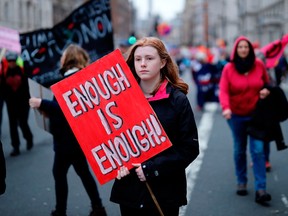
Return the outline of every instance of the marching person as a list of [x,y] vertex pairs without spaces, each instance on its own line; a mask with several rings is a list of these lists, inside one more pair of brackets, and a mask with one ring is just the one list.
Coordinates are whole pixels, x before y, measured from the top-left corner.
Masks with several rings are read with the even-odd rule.
[[246,154],[247,144],[247,140],[249,137],[250,145],[250,152],[253,164],[255,195],[255,201],[258,203],[264,203],[271,200],[271,195],[266,192],[266,180],[265,159],[263,145],[263,141],[260,140],[248,135],[247,129],[259,98],[264,99],[269,95],[270,91],[267,89],[269,82],[268,74],[262,61],[256,58],[251,42],[245,36],[239,36],[235,42],[230,59],[232,61],[225,65],[220,81],[220,93],[219,97],[223,112],[222,113],[231,129],[234,142],[234,158],[237,180],[237,189],[236,193],[241,196],[244,196],[248,194],[247,187],[248,180],[247,175],[247,159]]
[[30,128],[28,122],[29,113],[30,109],[28,101],[30,97],[28,82],[28,78],[24,72],[24,68],[20,67],[16,62],[18,57],[17,53],[9,52],[6,55],[6,59],[3,60],[3,66],[1,71],[2,81],[1,83],[3,92],[3,96],[7,106],[8,115],[9,121],[11,142],[13,149],[10,155],[13,156],[18,156],[20,153],[20,141],[19,137],[18,126],[22,129],[23,135],[26,140],[26,146],[27,150],[31,150],[33,147],[33,136]]
[[[186,95],[188,91],[188,85],[179,78],[179,74],[177,66],[172,60],[163,43],[160,39],[153,37],[146,37],[136,42],[128,51],[126,61],[144,94],[157,116],[173,146],[155,156],[140,164],[134,164],[135,168],[130,171],[124,166],[119,169],[117,178],[114,183],[111,193],[110,201],[120,204],[121,216],[135,215],[140,216],[151,216],[158,215],[160,211],[166,216],[178,216],[179,212],[179,207],[187,204],[186,193],[186,179],[185,168],[196,159],[199,153],[198,135],[193,112],[188,99]],[[147,185],[148,183],[159,204],[161,211],[153,200],[148,189]]]
[[[31,97],[29,101],[31,108],[38,108],[50,117],[50,129],[53,136],[55,153],[53,169],[53,174],[55,181],[56,203],[56,209],[52,211],[51,216],[66,216],[68,192],[68,188],[67,175],[69,167],[72,165],[79,177],[80,177],[84,187],[91,201],[92,210],[88,216],[106,216],[105,208],[102,206],[102,202],[99,194],[95,180],[91,173],[85,156],[70,127],[55,98],[51,101],[39,98],[35,98]],[[67,47],[61,58],[61,72],[65,78],[73,74],[87,66],[89,62],[89,56],[87,52],[79,46],[72,44]]]

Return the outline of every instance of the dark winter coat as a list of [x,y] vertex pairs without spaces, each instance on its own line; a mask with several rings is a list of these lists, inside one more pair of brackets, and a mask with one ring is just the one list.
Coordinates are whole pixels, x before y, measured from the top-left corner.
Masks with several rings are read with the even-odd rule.
[[29,110],[29,104],[28,102],[30,97],[28,81],[28,77],[24,74],[23,68],[17,66],[14,68],[7,68],[7,71],[2,73],[3,78],[2,76],[3,82],[2,80],[3,88],[3,93],[5,101],[9,104],[23,108],[23,105],[26,109],[28,108]]
[[[198,135],[193,112],[187,97],[180,91],[169,86],[161,88],[154,97],[148,100],[160,121],[167,135],[172,143],[171,147],[141,164],[144,173],[148,183],[152,189],[156,198],[161,206],[173,206],[178,207],[187,204],[186,193],[186,177],[185,168],[196,158],[199,153]],[[147,188],[145,182],[141,182],[132,168],[129,175],[119,180],[115,180],[112,190],[110,200],[116,203],[135,208],[147,208],[155,206]]]
[[285,148],[285,144],[281,128],[280,123],[288,118],[288,104],[284,91],[279,87],[272,87],[270,90],[270,94],[264,99],[260,99],[257,104],[248,129],[248,133],[252,136],[267,142],[276,141],[277,149],[281,150]]
[[53,136],[54,146],[54,151],[59,153],[68,154],[73,154],[79,152],[82,154],[82,150],[79,144],[78,143],[76,138],[59,105],[55,98],[54,97],[52,101],[44,99],[43,99],[41,103],[40,110],[45,112],[49,117],[50,121],[50,130]]
[[[54,97],[52,101],[44,99],[43,98],[40,106],[40,110],[47,114],[50,120],[50,130],[53,136],[54,146],[54,151],[59,153],[66,154],[74,154],[76,153],[83,154],[83,152],[73,132],[60,107],[60,106]],[[78,70],[74,70],[70,75],[76,72]]]

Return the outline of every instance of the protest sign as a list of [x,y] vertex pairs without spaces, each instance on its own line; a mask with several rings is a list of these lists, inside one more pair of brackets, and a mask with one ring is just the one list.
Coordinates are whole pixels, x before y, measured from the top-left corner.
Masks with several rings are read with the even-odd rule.
[[[52,100],[53,98],[53,94],[51,90],[47,88],[46,88],[33,80],[29,78],[28,81],[29,86],[29,90],[31,97],[35,97],[43,99]],[[50,133],[50,124],[49,126],[50,121],[49,116],[47,116],[44,112],[39,109],[33,109],[34,111],[35,119],[38,126],[42,129]]]
[[59,72],[60,64],[60,59],[64,50],[71,44],[77,44],[87,51],[92,62],[98,59],[114,50],[113,35],[113,31],[110,11],[111,11],[109,0],[90,0],[85,3],[75,10],[66,18],[60,23],[56,25],[52,28],[42,29],[31,32],[20,34],[20,40],[22,48],[22,52],[21,56],[24,61],[25,72],[29,77],[43,86],[49,87],[63,78]]
[[141,90],[138,84],[121,54],[118,49],[103,57],[77,73],[51,86],[51,88],[59,104],[91,166],[100,183],[103,184],[113,179],[117,176],[117,170],[123,165],[131,169],[133,163],[140,163],[148,159],[171,146],[171,143],[161,125],[157,117]]
[[5,27],[0,26],[0,48],[8,50],[13,52],[20,53],[21,53],[20,37],[18,31]]

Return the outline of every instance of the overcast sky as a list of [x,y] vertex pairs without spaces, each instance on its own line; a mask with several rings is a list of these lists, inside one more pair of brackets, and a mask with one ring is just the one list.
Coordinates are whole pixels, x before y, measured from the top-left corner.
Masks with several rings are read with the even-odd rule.
[[[167,21],[175,17],[177,13],[183,10],[184,6],[185,0],[151,0],[152,4],[152,14],[159,14],[162,18],[162,20]],[[147,18],[148,14],[149,0],[132,0],[133,3],[137,9],[137,15],[142,19]]]

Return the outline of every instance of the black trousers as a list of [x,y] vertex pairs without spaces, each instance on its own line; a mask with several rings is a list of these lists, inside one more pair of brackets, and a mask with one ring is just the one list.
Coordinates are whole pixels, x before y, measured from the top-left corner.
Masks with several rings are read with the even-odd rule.
[[33,136],[29,126],[28,123],[29,112],[30,108],[28,103],[22,104],[22,105],[18,103],[14,103],[10,101],[6,102],[7,107],[9,122],[10,129],[11,143],[13,147],[15,150],[19,150],[20,142],[18,130],[19,125],[22,131],[23,135],[23,137],[26,139],[27,143],[32,143]]
[[55,181],[56,203],[56,210],[65,214],[67,206],[68,190],[67,174],[70,166],[73,166],[77,174],[80,178],[87,193],[91,201],[92,209],[94,205],[95,206],[102,206],[102,203],[95,180],[91,173],[86,159],[83,152],[72,154],[67,154],[59,153],[55,152],[54,162],[53,169],[53,174]]
[[[121,216],[133,216],[131,215],[140,216],[159,216],[161,215],[156,206],[155,204],[155,208],[131,208],[126,206],[120,205]],[[161,207],[162,212],[164,215],[165,216],[178,216],[179,214],[179,207]]]

